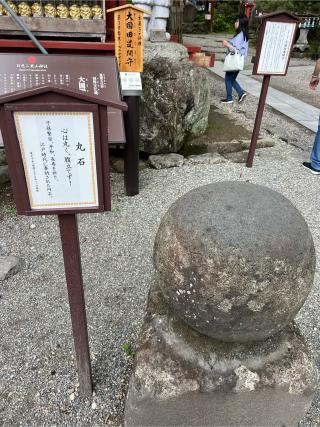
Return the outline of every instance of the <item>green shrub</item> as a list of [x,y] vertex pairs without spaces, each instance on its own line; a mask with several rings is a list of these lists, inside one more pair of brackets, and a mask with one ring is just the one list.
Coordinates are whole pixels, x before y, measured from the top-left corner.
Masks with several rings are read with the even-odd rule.
[[221,32],[234,33],[235,29],[234,28],[234,17],[232,16],[227,16],[223,14],[219,13],[215,13],[214,16],[213,27],[213,31],[216,32]]

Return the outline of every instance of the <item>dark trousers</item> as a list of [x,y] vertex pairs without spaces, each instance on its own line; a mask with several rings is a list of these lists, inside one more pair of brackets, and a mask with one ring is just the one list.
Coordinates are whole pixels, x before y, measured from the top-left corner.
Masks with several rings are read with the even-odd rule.
[[240,85],[239,84],[236,80],[237,77],[239,73],[239,71],[229,71],[225,73],[225,84],[226,88],[227,98],[228,101],[232,101],[232,89],[235,89],[237,93],[239,98],[241,97],[244,92]]

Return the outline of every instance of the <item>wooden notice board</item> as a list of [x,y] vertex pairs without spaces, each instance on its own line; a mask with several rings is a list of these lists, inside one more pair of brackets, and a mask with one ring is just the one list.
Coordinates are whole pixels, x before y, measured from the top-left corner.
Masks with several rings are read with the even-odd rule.
[[258,75],[274,75],[283,76],[287,74],[291,52],[292,52],[294,42],[299,21],[297,17],[287,12],[277,12],[261,16],[262,24],[258,39],[256,56],[253,70],[253,74]]
[[131,5],[126,5],[121,7],[108,10],[108,12],[114,12],[115,38],[115,54],[117,58],[120,72],[142,72],[143,70],[144,25],[144,13],[150,13]]

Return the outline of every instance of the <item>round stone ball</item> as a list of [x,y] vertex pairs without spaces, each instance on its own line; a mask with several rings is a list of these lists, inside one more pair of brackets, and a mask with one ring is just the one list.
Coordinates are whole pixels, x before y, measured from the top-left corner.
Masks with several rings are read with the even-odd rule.
[[191,191],[180,198],[173,204],[163,218],[156,237],[154,251],[154,263],[158,282],[166,301],[177,315],[189,325],[201,333],[219,340],[230,342],[243,342],[261,340],[271,336],[284,328],[294,318],[306,299],[312,287],[315,269],[315,250],[311,234],[303,217],[290,201],[280,194],[266,187],[242,182],[220,182],[201,187]]

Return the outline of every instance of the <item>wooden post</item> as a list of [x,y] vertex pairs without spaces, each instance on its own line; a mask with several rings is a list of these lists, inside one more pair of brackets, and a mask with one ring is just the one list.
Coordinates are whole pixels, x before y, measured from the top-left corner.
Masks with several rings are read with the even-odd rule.
[[256,115],[254,127],[251,140],[246,166],[250,168],[252,167],[253,161],[254,156],[259,135],[262,119],[265,105],[268,89],[270,81],[270,75],[264,75],[263,81],[259,101],[258,107]]
[[60,228],[60,232],[64,261],[71,318],[76,356],[81,397],[90,397],[92,394],[92,378],[89,347],[86,316],[81,265],[80,249],[78,233],[77,220],[76,215],[72,214],[65,214],[63,215],[58,215]]
[[125,96],[124,99],[128,106],[128,110],[125,114],[125,128],[127,141],[125,147],[125,156],[124,160],[125,164],[124,171],[125,171],[124,176],[126,192],[127,196],[133,196],[139,194],[139,132],[140,128],[139,124],[140,96]]

